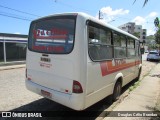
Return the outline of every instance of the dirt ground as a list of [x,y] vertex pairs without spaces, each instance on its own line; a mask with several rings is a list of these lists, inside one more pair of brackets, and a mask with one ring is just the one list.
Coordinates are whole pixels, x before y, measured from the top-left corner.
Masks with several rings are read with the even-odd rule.
[[155,67],[157,63],[155,62],[142,61],[142,71],[140,79],[141,79],[148,75],[151,70]]

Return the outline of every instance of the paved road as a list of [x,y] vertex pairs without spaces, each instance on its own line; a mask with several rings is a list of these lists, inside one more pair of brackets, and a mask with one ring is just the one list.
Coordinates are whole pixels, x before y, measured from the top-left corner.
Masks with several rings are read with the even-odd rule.
[[[40,96],[27,90],[25,87],[25,68],[21,68],[19,69],[15,69],[0,71],[0,111],[65,111],[66,113],[63,114],[70,114],[66,116],[72,116],[73,112],[74,113],[76,114],[77,112],[70,109],[66,107],[47,99]],[[106,99],[103,100],[89,108],[84,111],[84,113],[87,111],[93,111],[97,110],[97,116],[95,116],[92,118],[93,120],[97,118],[100,113],[109,106],[111,105],[106,102],[108,100]],[[61,117],[57,119],[59,120],[60,119],[66,119],[62,117]],[[70,112],[66,112],[68,111],[72,111]],[[48,120],[47,118],[46,120]],[[99,110],[101,111],[98,111]]]
[[[68,116],[72,116],[73,113],[76,113],[76,111],[74,111],[57,103],[54,102],[40,96],[27,90],[25,87],[25,80],[24,82],[25,76],[25,68],[18,68],[20,69],[16,69],[6,70],[0,71],[0,111],[71,111]],[[92,119],[96,119],[101,113],[104,110],[113,106],[107,103],[107,98],[103,100],[90,107],[84,111],[82,112],[86,113],[88,111],[97,111],[97,115],[92,118]],[[147,70],[148,72],[154,65],[155,67],[155,63],[151,62],[144,62],[143,65],[144,68],[142,72],[142,75],[145,75]],[[131,83],[123,89],[124,94],[125,92],[133,83]],[[57,119],[66,119],[62,117],[61,117]]]

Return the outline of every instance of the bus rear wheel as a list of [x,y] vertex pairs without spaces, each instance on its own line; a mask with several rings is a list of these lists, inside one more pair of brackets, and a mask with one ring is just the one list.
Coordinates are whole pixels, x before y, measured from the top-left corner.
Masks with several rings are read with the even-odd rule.
[[138,81],[140,78],[141,73],[142,69],[140,67],[138,74],[138,75],[135,80],[136,81]]
[[121,82],[117,81],[115,85],[113,95],[113,99],[112,97],[113,101],[114,101],[118,100],[121,94],[121,91],[122,87]]

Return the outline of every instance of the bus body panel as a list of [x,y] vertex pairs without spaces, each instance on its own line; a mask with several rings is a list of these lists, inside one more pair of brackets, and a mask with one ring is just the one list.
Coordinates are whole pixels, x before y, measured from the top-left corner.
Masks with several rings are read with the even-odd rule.
[[129,59],[131,60],[126,60],[129,65],[129,63],[133,63],[133,65],[131,66],[127,66],[129,67],[122,70],[117,70],[117,72],[114,72],[104,76],[102,75],[101,66],[99,62],[88,62],[88,73],[87,88],[86,86],[87,90],[86,102],[87,107],[101,100],[107,96],[112,94],[113,93],[113,89],[116,82],[118,78],[123,78],[122,86],[123,86],[130,82],[135,78],[137,77],[137,73],[135,73],[136,66],[134,65],[135,61],[135,59]]
[[[35,65],[27,65],[27,71],[28,77],[26,80],[26,85],[28,89],[36,93],[45,97],[41,92],[41,90],[44,90],[52,94],[53,97],[49,98],[50,99],[54,101],[69,107],[76,110],[80,110],[84,109],[84,94],[78,94],[72,93],[73,81],[74,80],[76,80],[80,82],[81,84],[84,89],[84,86],[80,80],[79,74],[75,73],[76,70],[81,69],[78,67],[80,67],[78,63],[77,65],[77,62],[68,63],[67,60],[63,59],[65,60],[62,62],[58,61],[54,67],[54,65],[53,63],[54,69],[42,68],[38,69],[38,70],[34,68],[38,68],[38,64],[37,67],[35,63]],[[56,67],[58,64],[63,65],[62,69],[56,69]],[[63,64],[64,61],[67,64]],[[78,98],[81,101],[77,101]],[[28,80],[28,78],[30,79],[32,80]],[[28,62],[30,62],[29,59]],[[69,66],[69,67],[67,66],[68,64]],[[35,59],[30,59],[33,60]],[[29,55],[28,57],[30,57]],[[78,62],[78,59],[77,60]],[[55,61],[56,63],[56,60]],[[46,70],[47,69],[49,70]],[[54,72],[55,71],[57,72]],[[57,73],[59,74],[56,74]],[[71,75],[68,75],[69,74]],[[67,76],[64,76],[65,75]]]
[[[54,101],[58,103],[73,109],[76,110],[83,110],[84,108],[84,103],[80,101],[83,101],[84,100],[83,95],[72,94],[71,96],[71,94],[67,94],[62,92],[56,91],[52,89],[46,88],[48,87],[40,86],[40,85],[27,80],[25,82],[27,89],[42,96]],[[44,90],[49,92],[53,95],[50,97],[49,97],[42,95],[41,90]],[[79,101],[76,100],[78,99]]]
[[[51,61],[50,63],[46,63],[41,61],[40,60],[42,56],[42,54],[38,53],[40,54],[34,53],[29,51],[27,54],[28,54],[27,59],[28,57],[27,64],[27,69],[28,77],[30,77],[31,81],[43,86],[46,86],[52,89],[56,89],[58,91],[62,91],[66,89],[71,93],[72,89],[72,88],[71,84],[74,79],[78,79],[76,75],[77,74],[71,74],[74,73],[74,69],[79,69],[77,68],[73,68],[76,67],[74,61],[70,61],[69,59],[59,58],[58,58],[54,56],[48,57]],[[63,84],[64,79],[66,82],[66,84]],[[64,69],[65,66],[68,69]],[[64,67],[59,67],[61,65]]]
[[[27,89],[54,101],[61,104],[73,109],[78,110],[83,110],[101,100],[107,96],[113,93],[114,86],[119,78],[122,78],[122,87],[138,76],[139,69],[141,68],[140,57],[138,56],[134,58],[130,58],[116,59],[114,58],[110,60],[95,61],[91,60],[89,53],[88,42],[89,44],[88,37],[88,30],[87,21],[92,20],[104,26],[104,24],[95,19],[84,14],[79,13],[79,14],[70,13],[66,15],[73,15],[73,16],[77,15],[76,22],[74,44],[73,49],[70,53],[66,54],[55,54],[31,51],[30,49],[27,49],[27,68],[26,73],[27,71],[26,85]],[[82,93],[73,93],[73,81],[77,81],[81,84],[83,91]],[[119,32],[123,32],[108,25],[109,28]],[[133,36],[127,33],[123,34],[134,38]],[[51,96],[46,96],[49,92]],[[57,16],[62,16],[60,15],[54,15]],[[51,17],[46,17],[47,19]],[[42,20],[43,22],[43,17]]]
[[[85,38],[86,37],[84,33],[86,32],[85,29],[76,29],[76,33],[75,39],[74,48],[72,52],[68,54],[48,54],[48,56],[47,57],[43,56],[43,53],[38,53],[27,50],[27,72],[26,85],[28,89],[32,91],[45,97],[47,96],[42,95],[41,90],[46,90],[52,94],[53,94],[53,98],[48,98],[50,99],[64,105],[76,110],[81,110],[85,108],[84,102],[85,96],[86,73],[86,64],[87,66],[85,55],[86,57],[87,53],[83,53],[87,50],[86,49],[82,49],[81,46],[84,46],[84,42]],[[72,93],[73,86],[73,82],[74,80],[79,82],[82,86],[83,90],[83,93],[79,94]],[[79,16],[77,16],[77,22],[76,27],[81,28],[81,27],[85,28],[86,27],[84,18]],[[41,61],[41,58],[45,58],[50,59],[50,62],[47,62]],[[68,97],[63,97],[63,96],[67,96]]]

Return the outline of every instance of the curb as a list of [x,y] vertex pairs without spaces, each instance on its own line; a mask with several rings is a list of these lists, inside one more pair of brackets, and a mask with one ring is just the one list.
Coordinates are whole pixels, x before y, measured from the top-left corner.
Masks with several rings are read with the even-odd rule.
[[0,71],[13,69],[24,68],[26,67],[26,64],[21,64],[23,65],[17,65],[5,66],[0,66]]

